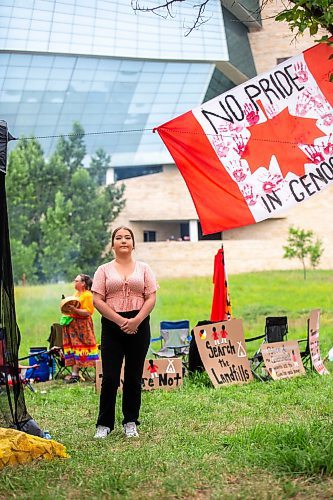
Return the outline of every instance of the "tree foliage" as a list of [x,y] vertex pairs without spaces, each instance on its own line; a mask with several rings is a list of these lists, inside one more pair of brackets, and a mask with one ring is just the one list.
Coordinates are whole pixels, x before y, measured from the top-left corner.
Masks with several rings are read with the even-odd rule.
[[[289,25],[290,29],[297,34],[302,34],[308,30],[311,36],[317,35],[319,29],[321,28],[328,31],[333,36],[333,5],[332,0],[292,0],[285,3],[285,8],[274,18],[278,21],[286,21]],[[324,35],[323,40],[324,41],[328,39],[328,35]]]
[[319,265],[323,250],[323,246],[321,240],[318,239],[314,240],[314,234],[312,230],[307,231],[299,228],[290,227],[287,241],[287,245],[283,247],[284,251],[284,258],[291,259],[296,258],[300,260],[302,264],[304,276],[306,280],[306,259],[309,259],[311,265],[314,269]]
[[[287,0],[283,2],[284,8],[275,18],[278,21],[286,21],[289,25],[290,29],[297,34],[304,34],[308,29],[311,35],[316,35],[320,27],[325,30],[333,36],[333,5],[332,0]],[[131,0],[131,4],[134,11],[149,12],[165,17],[173,17],[177,14],[175,10],[177,6],[187,1],[185,0],[162,0],[155,2],[153,6],[147,6],[144,1],[136,0]],[[195,13],[195,18],[190,27],[186,26],[185,36],[190,34],[192,30],[196,29],[209,19],[205,17],[205,10],[210,0],[199,0],[193,4],[193,9]],[[263,0],[261,3],[261,11],[268,4],[273,0]],[[323,35],[322,41],[327,40],[328,36]],[[257,15],[258,11],[253,13]]]
[[51,157],[45,160],[41,146],[36,139],[22,139],[9,156],[7,180],[6,178],[14,278],[17,283],[26,274],[28,282],[68,280],[80,272],[92,274],[98,265],[103,262],[105,250],[110,238],[110,225],[124,206],[124,186],[103,185],[106,170],[110,165],[110,156],[100,149],[91,159],[90,168],[84,168],[83,163],[86,153],[83,128],[75,122],[72,135],[60,138]]

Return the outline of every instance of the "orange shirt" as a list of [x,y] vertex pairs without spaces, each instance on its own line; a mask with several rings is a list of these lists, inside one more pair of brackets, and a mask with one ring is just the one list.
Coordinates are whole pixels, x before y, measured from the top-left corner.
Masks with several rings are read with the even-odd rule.
[[80,295],[77,293],[75,293],[75,296],[77,296],[80,303],[80,308],[86,310],[92,315],[94,311],[93,298],[92,292],[90,290],[86,290]]

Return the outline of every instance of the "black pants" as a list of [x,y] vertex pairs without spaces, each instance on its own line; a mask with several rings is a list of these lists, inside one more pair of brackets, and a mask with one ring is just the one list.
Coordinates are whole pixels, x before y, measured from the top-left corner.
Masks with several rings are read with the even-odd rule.
[[[148,316],[139,326],[137,334],[127,334],[122,331],[119,326],[103,317],[101,322],[102,326],[101,337],[101,354],[103,375],[101,389],[99,414],[97,424],[106,426],[113,430],[115,421],[115,411],[117,391],[120,384],[120,376],[123,360],[125,359],[122,403],[123,417],[123,424],[130,422],[134,422],[139,425],[139,413],[141,405],[141,385],[143,368],[150,341],[150,325]],[[130,318],[135,316],[139,311],[119,312],[123,317]]]

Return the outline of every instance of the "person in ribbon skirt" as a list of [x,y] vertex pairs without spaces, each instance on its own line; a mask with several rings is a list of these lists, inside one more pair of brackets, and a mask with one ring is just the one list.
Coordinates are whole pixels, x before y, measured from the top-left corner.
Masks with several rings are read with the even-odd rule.
[[72,305],[67,306],[67,321],[63,328],[63,348],[65,359],[65,366],[71,366],[72,372],[71,376],[65,380],[68,383],[74,383],[80,381],[80,368],[87,367],[95,367],[96,362],[99,358],[92,317],[94,311],[93,300],[93,296],[91,291],[92,280],[90,276],[85,274],[78,274],[74,280],[75,296],[79,302],[79,308]]

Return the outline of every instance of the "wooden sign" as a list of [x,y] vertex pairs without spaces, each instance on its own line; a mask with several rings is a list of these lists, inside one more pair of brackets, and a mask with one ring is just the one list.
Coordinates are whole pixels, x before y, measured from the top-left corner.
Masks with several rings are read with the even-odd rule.
[[288,378],[304,374],[305,370],[301,358],[298,342],[294,340],[289,341],[272,343],[263,343],[260,348],[263,356],[266,370],[273,380]]
[[329,374],[329,372],[324,365],[321,356],[319,346],[319,333],[320,313],[320,309],[315,309],[310,312],[309,323],[309,333],[308,331],[309,339],[309,345],[310,353],[312,364],[314,368],[320,375],[324,375]]
[[246,350],[242,322],[240,319],[227,321],[198,326],[193,329],[196,342],[202,362],[214,386],[217,387],[222,385],[246,383],[253,379]]
[[[142,390],[148,390],[159,389],[170,390],[181,386],[183,381],[182,372],[182,362],[180,358],[163,358],[159,359],[146,359],[142,376]],[[102,365],[101,361],[96,361],[96,391],[100,393],[102,378]],[[122,366],[120,385],[120,390],[122,390],[123,382],[123,368]]]

